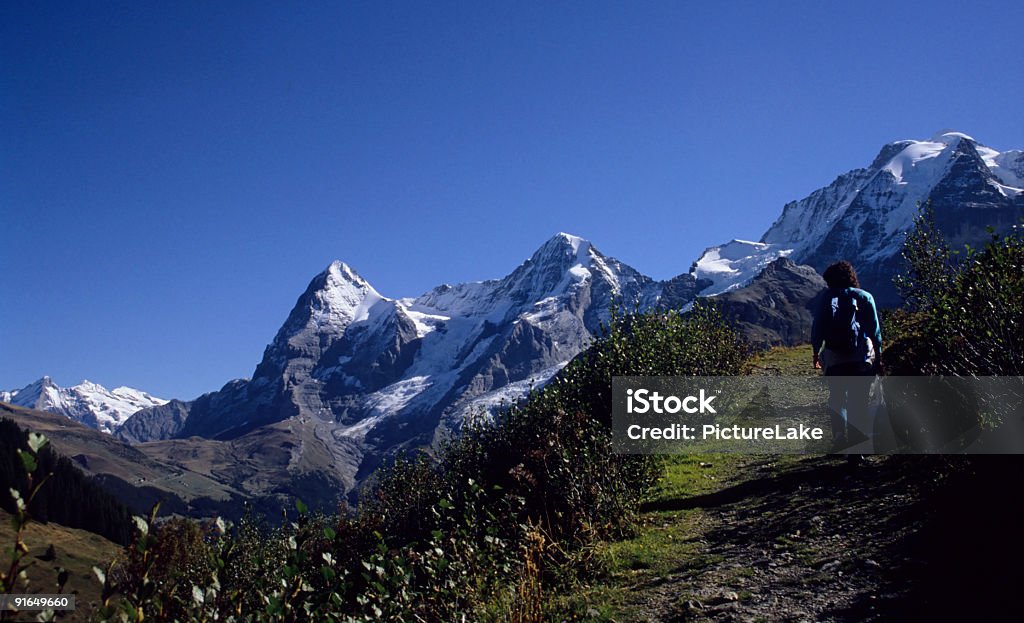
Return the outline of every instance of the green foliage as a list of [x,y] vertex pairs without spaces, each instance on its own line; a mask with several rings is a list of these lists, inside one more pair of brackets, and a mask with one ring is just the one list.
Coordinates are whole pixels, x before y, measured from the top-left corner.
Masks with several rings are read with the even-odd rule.
[[1024,263],[1024,239],[1018,231],[1002,238],[996,237],[979,253],[969,253],[965,263],[953,280],[950,290],[941,307],[935,310],[935,324],[945,330],[949,356],[938,367],[943,374],[1016,376],[1024,374]]
[[937,232],[928,212],[923,212],[916,221],[914,231],[909,235],[904,254],[909,263],[908,276],[896,279],[908,300],[907,309],[892,313],[885,318],[890,345],[885,352],[885,364],[892,374],[999,375],[1014,376],[1024,374],[1024,261],[1024,240],[1018,227],[1004,236],[996,236],[979,251],[969,248],[960,263],[950,263],[951,253]]
[[[4,425],[13,425],[15,434],[12,438],[24,442],[25,448],[16,448],[15,454],[23,470],[22,479],[12,478],[12,481],[20,481],[22,486],[11,486],[7,488],[12,503],[11,520],[14,531],[14,541],[11,547],[5,551],[7,558],[6,565],[0,568],[0,593],[5,595],[14,592],[29,593],[29,582],[25,571],[36,562],[24,562],[30,550],[24,539],[26,528],[32,520],[31,510],[44,484],[53,475],[40,467],[41,451],[47,450],[48,440],[42,435],[31,433],[24,435],[20,429],[7,420],[3,420]],[[62,590],[69,576],[62,568],[55,568],[58,578],[58,592]],[[14,614],[11,610],[0,611],[0,620],[9,620]],[[41,612],[41,620],[51,620],[55,614],[52,610]]]
[[969,443],[1005,417],[1001,402],[958,390],[959,385],[942,382],[942,377],[973,376],[1018,376],[1024,373],[1024,248],[1024,240],[1017,228],[1004,236],[995,236],[980,250],[967,249],[958,263],[949,262],[952,254],[938,236],[927,212],[923,212],[909,237],[904,254],[909,262],[908,277],[898,280],[908,297],[908,308],[888,313],[884,319],[888,340],[883,356],[884,365],[889,374],[901,376],[932,376],[927,399],[943,403],[943,416],[930,419],[926,430],[914,413],[922,397],[911,392],[906,395],[887,393],[891,418],[900,441],[912,448],[918,439],[943,440],[952,448]]
[[935,223],[933,210],[929,202],[920,208],[912,229],[908,234],[901,253],[908,267],[906,273],[894,277],[894,284],[905,301],[905,308],[911,312],[927,310],[940,303],[948,287],[948,280],[953,272],[952,253]]

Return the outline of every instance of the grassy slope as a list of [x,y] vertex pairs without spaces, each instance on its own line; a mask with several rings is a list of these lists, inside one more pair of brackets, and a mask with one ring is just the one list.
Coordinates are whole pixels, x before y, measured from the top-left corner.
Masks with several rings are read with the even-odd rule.
[[[99,601],[101,586],[91,570],[94,565],[102,568],[122,550],[118,545],[90,532],[62,526],[54,523],[44,524],[31,522],[23,539],[28,545],[31,553],[24,561],[33,563],[27,572],[29,583],[27,588],[19,587],[19,591],[30,593],[56,593],[57,573],[55,567],[63,567],[71,573],[64,592],[76,594],[76,610],[69,616],[60,620],[73,621],[86,621],[91,610],[90,601],[94,605]],[[14,534],[9,515],[0,510],[0,543],[5,551],[9,550],[14,541]],[[43,555],[51,543],[55,547],[56,559],[48,562],[36,558]],[[8,560],[5,553],[4,565]]]
[[[606,572],[595,581],[560,596],[548,596],[551,618],[593,621],[679,621],[872,620],[879,596],[899,594],[882,570],[899,566],[901,539],[914,530],[914,521],[899,518],[903,509],[921,502],[920,484],[888,458],[874,457],[869,468],[852,472],[840,458],[813,456],[768,456],[708,455],[666,457],[665,473],[642,510],[640,525],[634,538],[602,544],[598,556]],[[752,361],[751,374],[813,376],[810,347],[776,348]]]
[[[552,613],[586,620],[629,621],[645,620],[649,614],[651,597],[645,590],[680,570],[698,569],[720,561],[721,556],[709,551],[702,538],[712,521],[705,508],[672,509],[673,504],[679,501],[713,493],[742,482],[751,457],[729,454],[693,456],[671,456],[665,458],[665,470],[642,513],[638,530],[633,538],[603,544],[597,553],[606,575],[592,585],[580,587],[570,595],[554,596],[548,601]],[[816,373],[811,366],[811,350],[808,345],[794,348],[774,348],[751,361],[751,374],[806,376]],[[800,457],[781,456],[764,463],[770,472],[797,463]]]

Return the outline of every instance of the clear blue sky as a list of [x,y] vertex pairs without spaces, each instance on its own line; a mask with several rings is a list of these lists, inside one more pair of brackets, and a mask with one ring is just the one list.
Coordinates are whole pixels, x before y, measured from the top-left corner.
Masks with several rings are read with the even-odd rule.
[[1006,2],[300,2],[1,2],[0,10],[0,255],[5,303],[0,308],[0,389],[18,388],[47,373],[64,386],[87,378],[110,387],[128,384],[164,397],[191,398],[250,373],[308,281],[336,257],[349,263],[387,296],[415,296],[439,283],[502,277],[558,230],[585,236],[603,251],[658,279],[684,272],[704,247],[734,238],[758,239],[788,201],[802,197],[853,167],[866,166],[884,143],[954,127],[999,150],[1024,147],[1024,78],[1020,64],[1024,2]]

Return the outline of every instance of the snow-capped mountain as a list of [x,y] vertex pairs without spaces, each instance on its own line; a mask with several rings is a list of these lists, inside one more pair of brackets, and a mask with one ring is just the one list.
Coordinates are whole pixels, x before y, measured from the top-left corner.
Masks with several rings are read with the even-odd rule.
[[941,132],[927,141],[902,140],[885,145],[869,167],[850,171],[805,198],[785,205],[781,215],[758,242],[735,241],[707,249],[694,265],[692,275],[714,282],[703,294],[717,294],[745,284],[776,257],[788,257],[800,264],[809,264],[820,271],[836,259],[848,259],[855,264],[862,281],[885,304],[895,304],[898,300],[890,280],[900,267],[900,249],[920,205],[930,201],[940,229],[955,248],[988,240],[987,226],[1003,232],[1024,217],[1024,151],[999,152],[982,145],[969,136],[956,132]]
[[130,387],[119,387],[109,390],[100,385],[87,381],[68,388],[62,388],[52,381],[47,375],[22,389],[0,392],[0,401],[7,402],[18,406],[60,414],[110,434],[139,410],[162,405],[169,402]]
[[587,346],[608,318],[613,297],[625,307],[667,304],[677,308],[692,302],[701,285],[688,274],[661,283],[600,252],[585,239],[558,233],[503,279],[439,286],[417,297],[391,298],[380,293],[350,266],[338,260],[314,277],[267,348],[251,379],[232,381],[219,390],[187,403],[177,401],[138,412],[118,434],[131,443],[201,437],[238,448],[259,445],[268,433],[296,440],[274,450],[296,479],[314,472],[333,479],[336,490],[348,491],[388,453],[400,448],[433,445],[461,426],[467,416],[516,399],[546,381]]
[[339,423],[335,434],[355,439],[403,436],[395,427],[420,435],[432,435],[440,418],[500,399],[495,392],[515,383],[543,382],[584,348],[607,317],[612,296],[649,306],[658,300],[663,285],[600,252],[584,239],[561,233],[546,242],[530,258],[503,279],[442,286],[413,298],[389,298],[380,294],[352,268],[338,261],[314,278],[267,349],[251,380],[237,381],[194,402],[178,436],[232,438],[260,426],[294,416],[310,416]]

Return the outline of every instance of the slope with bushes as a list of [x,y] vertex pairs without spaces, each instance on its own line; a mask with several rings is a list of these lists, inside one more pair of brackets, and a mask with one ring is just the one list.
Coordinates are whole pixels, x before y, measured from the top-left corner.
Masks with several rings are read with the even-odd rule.
[[103,619],[192,620],[320,620],[355,621],[542,620],[547,595],[589,575],[597,541],[631,533],[639,504],[661,470],[656,458],[613,454],[610,441],[611,378],[616,375],[727,375],[741,372],[748,347],[711,306],[699,306],[689,313],[659,312],[614,317],[604,336],[560,372],[557,378],[494,420],[471,423],[434,461],[425,456],[400,457],[369,486],[356,513],[314,514],[299,500],[293,517],[277,529],[249,517],[238,523],[137,520],[136,539],[120,559],[101,572],[105,604],[98,614]]

